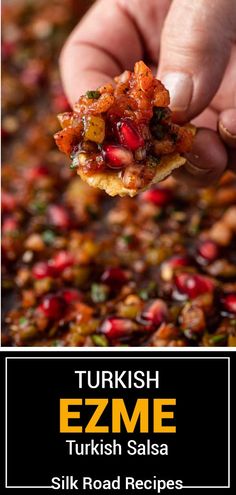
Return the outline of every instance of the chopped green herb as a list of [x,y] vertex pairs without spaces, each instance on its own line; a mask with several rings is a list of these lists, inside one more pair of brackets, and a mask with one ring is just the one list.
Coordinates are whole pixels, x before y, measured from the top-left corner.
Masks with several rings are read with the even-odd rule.
[[77,168],[78,164],[78,160],[73,160],[71,164],[70,165],[70,169],[74,169]]
[[190,224],[189,230],[189,234],[194,236],[199,233],[200,229],[200,225],[193,225],[191,226]]
[[154,113],[154,115],[153,116],[155,120],[164,120],[167,115],[167,112],[165,108],[163,107],[154,107],[153,111]]
[[124,235],[123,234],[122,239],[127,245],[131,244],[134,239],[134,237],[131,233],[130,235]]
[[14,285],[12,280],[5,278],[7,279],[3,279],[2,282],[2,288],[6,290],[11,289],[12,289]]
[[89,214],[92,219],[96,219],[98,216],[98,212],[96,208],[97,207],[95,207],[92,205],[86,205],[86,210],[88,214]]
[[145,288],[141,289],[138,293],[138,294],[141,298],[142,299],[145,301],[148,300],[149,296],[149,291]]
[[23,316],[19,318],[19,324],[21,325],[25,325],[23,324],[27,323],[27,321],[28,321],[26,317]]
[[62,345],[60,341],[58,340],[53,340],[51,344],[51,346],[56,346],[54,347],[58,346],[61,346]]
[[174,132],[172,132],[170,136],[171,136],[171,138],[175,145],[177,143],[178,139],[178,134]]
[[156,288],[156,282],[152,281],[147,285],[147,286],[139,290],[138,294],[144,301],[148,300],[153,292]]
[[152,133],[154,136],[156,138],[160,140],[161,139],[163,139],[166,133],[166,130],[164,126],[160,124],[154,124],[156,125],[152,126]]
[[100,96],[101,95],[99,91],[93,90],[89,90],[91,91],[87,91],[86,94],[87,98],[92,99],[98,99]]
[[19,230],[8,230],[10,231],[6,231],[5,234],[6,235],[12,238],[16,239],[21,236],[20,235],[20,234]]
[[78,153],[79,149],[79,146],[77,145],[76,144],[73,148],[73,149],[70,155],[71,160],[73,160]]
[[103,335],[96,335],[96,334],[92,336],[92,341],[93,339],[94,344],[100,347],[106,347],[108,346],[108,342],[106,337]]
[[156,222],[160,221],[163,217],[164,219],[164,210],[160,208],[158,212],[153,216],[153,220]]
[[103,284],[101,284],[93,283],[91,287],[91,297],[94,303],[101,303],[106,301],[107,299],[109,290],[107,286]]
[[155,156],[150,154],[149,156],[148,154],[146,165],[152,168],[152,167],[156,167],[160,162],[160,158],[159,156]]
[[31,206],[33,210],[34,211],[40,214],[41,214],[45,213],[47,206],[44,202],[38,201],[37,201],[33,203],[32,202]]
[[55,240],[55,236],[56,237],[53,231],[49,230],[47,230],[42,233],[42,238],[45,243],[49,245],[53,244]]
[[74,169],[79,166],[79,155],[78,150],[71,156],[72,162],[70,166],[71,169]]
[[225,340],[227,336],[224,334],[217,334],[219,335],[212,336],[209,340],[210,344],[216,344]]
[[183,332],[186,337],[191,340],[196,341],[198,340],[198,335],[195,333],[190,329],[186,328]]

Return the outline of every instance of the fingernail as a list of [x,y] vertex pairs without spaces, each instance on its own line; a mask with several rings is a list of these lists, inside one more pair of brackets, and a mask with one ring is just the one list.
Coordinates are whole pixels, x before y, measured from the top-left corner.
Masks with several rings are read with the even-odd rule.
[[164,75],[161,79],[165,87],[169,90],[170,94],[170,106],[173,111],[176,112],[186,111],[191,101],[193,90],[193,81],[191,76],[185,73],[177,72],[169,73]]
[[209,170],[204,168],[201,168],[192,163],[193,162],[187,161],[185,167],[189,173],[194,176],[203,176],[209,173]]
[[194,153],[186,153],[185,156],[187,158],[187,162],[185,165],[185,169],[194,176],[203,176],[209,174],[210,170],[209,169],[202,166],[202,160],[200,156]]
[[231,133],[225,126],[221,120],[219,123],[218,129],[219,127],[219,132],[223,140],[230,146],[234,148],[236,147],[236,134]]

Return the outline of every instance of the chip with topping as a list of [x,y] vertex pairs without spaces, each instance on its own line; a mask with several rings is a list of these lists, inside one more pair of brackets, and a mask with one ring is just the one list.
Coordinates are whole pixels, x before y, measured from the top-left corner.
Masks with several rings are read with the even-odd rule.
[[168,106],[170,102],[169,93],[162,83],[153,76],[151,70],[140,60],[135,64],[134,72],[126,71],[115,79],[115,86],[109,83],[95,90],[89,91],[79,99],[75,106],[75,112],[67,112],[58,116],[62,129],[55,134],[55,140],[59,150],[67,154],[72,160],[71,168],[76,169],[81,178],[91,186],[105,190],[111,196],[134,196],[154,183],[159,182],[169,175],[175,169],[183,165],[187,161],[182,154],[191,150],[195,129],[190,125],[180,126],[172,122],[172,114]]

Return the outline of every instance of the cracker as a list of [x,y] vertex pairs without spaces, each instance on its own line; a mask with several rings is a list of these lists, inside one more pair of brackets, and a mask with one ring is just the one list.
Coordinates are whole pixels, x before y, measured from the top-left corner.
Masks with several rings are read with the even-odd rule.
[[[85,180],[90,186],[104,190],[109,196],[114,196],[118,195],[122,197],[127,195],[131,197],[135,196],[138,193],[142,191],[140,190],[131,189],[125,187],[122,181],[117,172],[111,172],[113,171],[105,172],[95,173],[91,176],[84,175],[82,168],[78,172],[82,180]],[[156,174],[151,183],[149,183],[147,187],[151,186],[152,184],[157,183],[163,180],[170,175],[173,170],[181,166],[186,163],[186,159],[179,154],[175,153],[171,154],[162,156],[160,162],[157,166]]]

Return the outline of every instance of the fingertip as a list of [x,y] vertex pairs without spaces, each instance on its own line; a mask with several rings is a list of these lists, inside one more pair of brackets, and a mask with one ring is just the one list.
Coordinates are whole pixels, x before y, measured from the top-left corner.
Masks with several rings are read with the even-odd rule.
[[182,123],[199,115],[210,103],[218,89],[230,56],[232,44],[232,10],[231,3],[224,0],[215,0],[213,9],[211,3],[201,0],[192,3],[188,0],[173,0],[171,5],[162,31],[158,73],[160,78],[170,91],[171,105],[176,122]]
[[192,78],[189,74],[182,72],[171,72],[173,73],[168,73],[161,76],[161,80],[164,85],[168,90],[170,95],[170,107],[173,113],[173,121],[180,123],[186,122],[188,119],[188,113],[193,93],[193,82]]
[[[79,98],[83,94],[88,90],[94,90],[112,80],[111,75],[108,70],[106,72],[106,62],[109,67],[109,61],[105,61],[107,55],[100,54],[99,50],[95,47],[90,47],[85,44],[67,43],[64,47],[61,53],[60,62],[61,76],[65,93],[72,108]],[[86,60],[86,67],[81,63],[73,64],[73,60],[77,60],[80,56],[82,60]],[[116,71],[110,62],[110,68],[115,73]],[[98,65],[95,65],[94,60],[96,60]],[[101,68],[99,69],[99,64]]]
[[193,147],[191,153],[186,154],[187,162],[181,169],[175,172],[175,177],[179,180],[185,180],[189,185],[199,187],[206,187],[219,180],[225,169],[227,164],[227,152],[217,133],[209,129],[200,128],[195,137]]
[[235,148],[236,148],[236,108],[232,108],[230,109],[224,110],[220,115],[219,117],[218,126],[219,133],[224,142],[230,147]]

